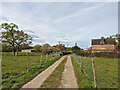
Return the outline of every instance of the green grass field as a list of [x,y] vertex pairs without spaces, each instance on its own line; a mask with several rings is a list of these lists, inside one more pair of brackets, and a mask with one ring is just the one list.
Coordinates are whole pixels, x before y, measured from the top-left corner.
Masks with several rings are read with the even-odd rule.
[[[95,67],[96,72],[97,84],[97,88],[118,88],[118,59],[116,58],[106,58],[98,57],[94,57]],[[93,76],[92,65],[92,58],[90,57],[84,57],[83,60],[83,68],[84,74],[86,74],[89,79],[89,81],[94,82]],[[79,58],[77,55],[77,63],[79,63],[80,66],[82,64],[78,62],[81,62],[80,56]]]
[[33,54],[35,53],[31,54],[30,53],[29,60],[29,64],[30,70],[31,71],[27,72],[27,66],[28,58],[27,54],[23,54],[20,56],[11,56],[11,54],[7,55],[9,54],[7,52],[4,56],[3,54],[2,61],[2,80],[3,88],[9,88],[13,87],[20,88],[22,85],[30,80],[42,71],[48,67],[52,64],[57,60],[61,57],[60,56],[56,57],[51,57],[49,54],[47,58],[48,61],[46,61],[46,55],[42,55],[42,63],[40,67],[40,59],[41,57],[39,53]]
[[[2,74],[4,75],[4,74],[13,72],[20,73],[24,73],[28,70],[27,69],[28,56],[3,56],[2,59],[2,72],[3,70]],[[29,56],[30,68],[33,68],[39,65],[40,65],[40,59],[41,57],[39,56]],[[43,59],[42,62],[43,64],[46,60],[46,55],[42,55],[42,58]],[[48,60],[52,57],[48,56]]]

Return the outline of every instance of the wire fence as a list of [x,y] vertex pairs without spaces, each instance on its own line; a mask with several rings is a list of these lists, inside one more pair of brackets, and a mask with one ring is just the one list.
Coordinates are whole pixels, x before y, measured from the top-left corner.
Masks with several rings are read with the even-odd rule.
[[[106,66],[104,61],[103,63],[101,59],[101,63],[99,63],[100,61],[100,59],[98,63],[95,57],[87,57],[79,56],[75,54],[73,54],[73,55],[76,60],[80,65],[82,68],[80,69],[83,69],[84,73],[86,73],[89,78],[90,81],[93,82],[94,82],[94,77],[92,65],[92,59],[94,59],[95,63],[95,72],[96,80],[97,88],[118,88],[118,68],[114,68],[112,65],[112,67],[108,65],[107,64]],[[113,68],[116,70],[113,70],[111,69]],[[114,71],[114,73],[112,72]]]
[[59,56],[61,55],[48,54],[34,53],[22,53],[22,55],[17,56],[7,55],[3,56],[2,65],[3,73],[2,71],[3,75],[2,76],[7,74],[10,73],[8,74],[14,73],[18,73],[16,74],[22,73],[26,73],[33,69],[45,64],[46,63],[49,61],[53,60],[54,59]]

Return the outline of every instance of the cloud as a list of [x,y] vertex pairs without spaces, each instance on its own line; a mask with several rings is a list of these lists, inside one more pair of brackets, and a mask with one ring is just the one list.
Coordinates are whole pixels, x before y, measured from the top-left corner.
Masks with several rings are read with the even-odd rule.
[[33,34],[35,32],[31,30],[25,30],[25,32],[28,32]]
[[1,0],[0,2],[47,2],[45,3],[52,2],[119,2],[119,0],[83,0],[85,1],[81,0],[56,0],[58,1],[54,0],[16,0],[18,1],[14,0]]
[[45,43],[45,40],[43,39],[36,38],[32,41],[35,41],[35,43]]
[[104,5],[106,4],[104,3],[99,3],[101,4],[97,4],[90,7],[82,8],[84,9],[79,9],[77,12],[73,13],[70,14],[58,19],[53,22],[58,23],[59,23],[66,20],[76,17],[83,15],[95,9],[97,9],[103,6]]
[[[24,30],[25,32],[33,37],[33,44],[39,44],[50,43],[51,45],[56,44],[59,42],[66,44],[69,44],[69,46],[75,46],[73,45],[77,42],[80,47],[82,47],[86,48],[90,47],[92,37],[93,38],[97,38],[101,37],[101,35],[107,36],[117,33],[117,16],[118,18],[117,9],[117,3],[94,3],[90,2],[82,3],[84,2],[74,3],[69,2],[67,3],[63,3],[65,2],[59,3],[53,3],[29,2],[30,3],[22,2],[17,2],[8,3],[10,2],[6,3],[3,3],[2,8],[2,14],[4,18],[2,18],[3,22],[13,22],[18,25],[19,25],[20,30]],[[1,17],[0,20],[1,22]]]
[[34,38],[32,39],[39,38],[39,36],[32,34],[27,34],[30,35],[32,37]]
[[0,21],[10,21],[5,17],[0,17]]

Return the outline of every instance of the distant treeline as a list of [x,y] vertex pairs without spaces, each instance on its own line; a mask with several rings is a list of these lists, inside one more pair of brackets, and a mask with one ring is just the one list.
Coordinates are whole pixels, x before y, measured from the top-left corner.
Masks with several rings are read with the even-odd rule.
[[[12,52],[13,51],[13,47],[10,46],[5,44],[2,44],[2,52]],[[34,47],[28,45],[24,45],[20,47],[19,50],[20,51],[26,49],[33,49]],[[15,49],[15,53],[17,50],[17,46]]]

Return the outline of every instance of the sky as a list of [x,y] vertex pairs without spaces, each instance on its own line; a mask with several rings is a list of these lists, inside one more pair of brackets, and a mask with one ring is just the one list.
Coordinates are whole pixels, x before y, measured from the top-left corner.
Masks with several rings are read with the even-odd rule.
[[69,46],[74,46],[76,42],[78,46],[85,49],[91,47],[91,40],[93,39],[97,39],[101,38],[101,36],[107,37],[114,34],[118,33],[118,3],[116,2],[1,2],[0,5],[2,9],[2,11],[0,8],[0,23],[7,22],[9,23],[12,22],[18,25],[20,30],[22,30],[26,33],[33,37],[33,45],[38,44],[43,44],[48,43],[51,45],[55,45],[59,43],[59,42]]

